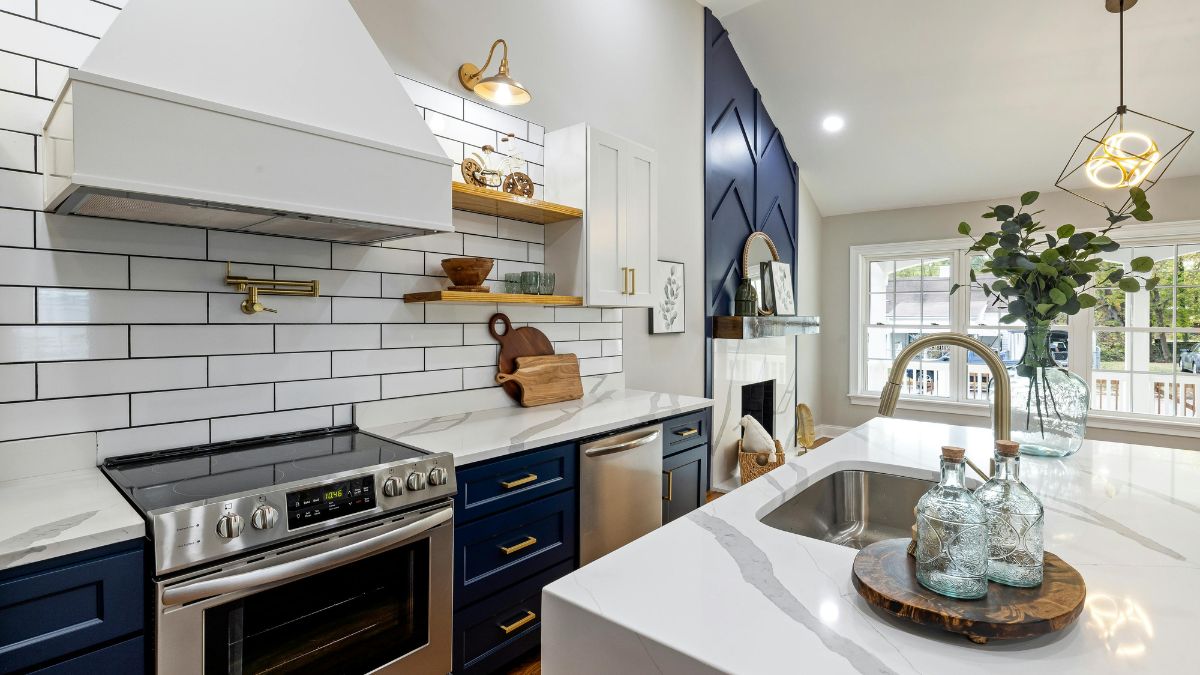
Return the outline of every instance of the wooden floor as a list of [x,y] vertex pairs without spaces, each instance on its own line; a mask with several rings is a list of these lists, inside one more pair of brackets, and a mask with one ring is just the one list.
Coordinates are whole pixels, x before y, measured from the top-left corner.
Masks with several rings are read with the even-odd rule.
[[[535,649],[514,661],[500,672],[504,675],[540,675],[541,671],[540,662],[540,650]],[[706,502],[710,502],[722,496],[725,493],[710,491],[706,497]],[[816,448],[833,439],[825,437],[818,440],[812,447]]]

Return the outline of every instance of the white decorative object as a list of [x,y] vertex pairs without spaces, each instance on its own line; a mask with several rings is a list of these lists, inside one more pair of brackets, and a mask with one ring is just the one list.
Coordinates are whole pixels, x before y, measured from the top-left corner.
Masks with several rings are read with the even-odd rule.
[[775,261],[764,264],[769,268],[769,280],[764,278],[764,285],[769,283],[770,291],[768,295],[771,299],[770,306],[775,316],[793,316],[796,312],[791,269],[791,264]]
[[655,281],[654,303],[650,310],[650,334],[679,333],[685,332],[685,284],[684,263],[658,260],[655,264],[653,277]]
[[746,415],[741,418],[742,434],[742,447],[744,452],[753,453],[774,453],[776,449],[774,440],[758,420],[750,415]]

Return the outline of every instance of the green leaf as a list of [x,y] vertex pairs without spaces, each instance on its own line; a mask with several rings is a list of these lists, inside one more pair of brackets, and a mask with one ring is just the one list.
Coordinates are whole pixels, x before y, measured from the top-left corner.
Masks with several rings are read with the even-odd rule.
[[1059,251],[1054,248],[1048,248],[1041,253],[1040,258],[1044,263],[1052,263],[1060,257]]
[[1119,281],[1118,286],[1121,290],[1130,293],[1138,292],[1141,287],[1140,283],[1137,278],[1129,277],[1125,277]]
[[1036,263],[1036,268],[1038,272],[1047,277],[1056,277],[1058,273],[1057,269],[1052,266],[1042,262]]
[[1067,224],[1060,226],[1057,230],[1057,234],[1058,238],[1063,239],[1070,237],[1071,235],[1075,233],[1075,226],[1071,224]]
[[993,292],[987,283],[982,283],[982,289],[986,297],[987,296],[991,296]]
[[1039,304],[1036,308],[1039,313],[1044,315],[1050,312],[1054,308],[1055,304]]
[[1000,221],[1010,220],[1015,215],[1015,211],[1014,207],[1007,205],[1001,205],[994,207],[993,212],[996,219]]
[[1110,223],[1114,225],[1129,219],[1131,217],[1127,214],[1122,214],[1118,215],[1114,214],[1109,216],[1106,220]]
[[975,269],[971,269],[969,273],[970,280],[973,282],[977,282],[977,277]]
[[1028,308],[1026,302],[1020,297],[1009,302],[1008,307],[1009,315],[1018,316],[1025,314]]
[[1010,324],[1018,320],[1020,317],[1016,315],[1012,314],[1008,314],[1000,318],[1000,323],[1005,324]]
[[1119,281],[1123,278],[1125,273],[1123,269],[1119,268],[1109,273],[1106,278],[1106,282],[1115,282]]
[[1017,249],[1020,245],[1021,239],[1016,233],[1008,233],[1000,237],[999,243],[1002,248],[1009,249]]
[[1020,202],[1023,206],[1027,206],[1033,204],[1038,198],[1040,193],[1037,191],[1030,191],[1021,195]]
[[1067,295],[1057,288],[1050,289],[1049,295],[1055,304],[1062,305],[1067,302]]
[[1135,272],[1142,273],[1150,272],[1153,268],[1154,264],[1153,258],[1146,256],[1141,256],[1132,260],[1130,264],[1131,269]]
[[1149,291],[1154,290],[1159,284],[1161,280],[1157,277],[1153,277],[1145,281],[1144,287]]
[[1077,251],[1085,248],[1088,244],[1089,239],[1086,235],[1086,233],[1080,233],[1069,236],[1068,243],[1071,248]]
[[1132,211],[1130,215],[1140,222],[1146,222],[1151,221],[1153,217],[1149,210],[1139,207]]
[[1137,186],[1130,188],[1130,197],[1134,204],[1140,207],[1147,207],[1148,204],[1144,190]]
[[1091,239],[1089,243],[1094,246],[1099,247],[1106,246],[1114,242],[1108,237],[1101,235],[1102,236],[1097,236]]
[[1089,294],[1082,294],[1078,296],[1078,300],[1082,308],[1091,308],[1095,306],[1098,300],[1093,296]]
[[1009,288],[1009,283],[1003,279],[998,279],[992,284],[992,288],[995,293],[1002,293],[1005,289]]
[[963,285],[957,283],[952,286],[950,290],[950,294],[952,295]]
[[1017,233],[1021,231],[1021,225],[1015,221],[1011,220],[1007,220],[1001,224],[1001,231],[1005,233]]
[[958,225],[958,232],[963,235],[970,235],[971,231],[971,225],[964,221]]

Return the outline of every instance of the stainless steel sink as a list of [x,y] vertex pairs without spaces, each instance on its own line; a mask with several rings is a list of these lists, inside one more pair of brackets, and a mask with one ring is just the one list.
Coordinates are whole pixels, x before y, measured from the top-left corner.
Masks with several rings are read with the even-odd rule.
[[777,529],[858,549],[880,540],[910,537],[915,518],[913,511],[918,499],[937,482],[868,471],[845,470],[831,474],[808,487],[762,518],[761,522]]

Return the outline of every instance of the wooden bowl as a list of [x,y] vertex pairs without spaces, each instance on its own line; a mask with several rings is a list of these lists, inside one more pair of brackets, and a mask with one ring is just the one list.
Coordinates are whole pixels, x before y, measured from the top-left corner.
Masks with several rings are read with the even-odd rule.
[[489,258],[469,257],[449,258],[441,260],[441,266],[455,287],[472,287],[481,288],[483,284],[494,265],[494,260]]

